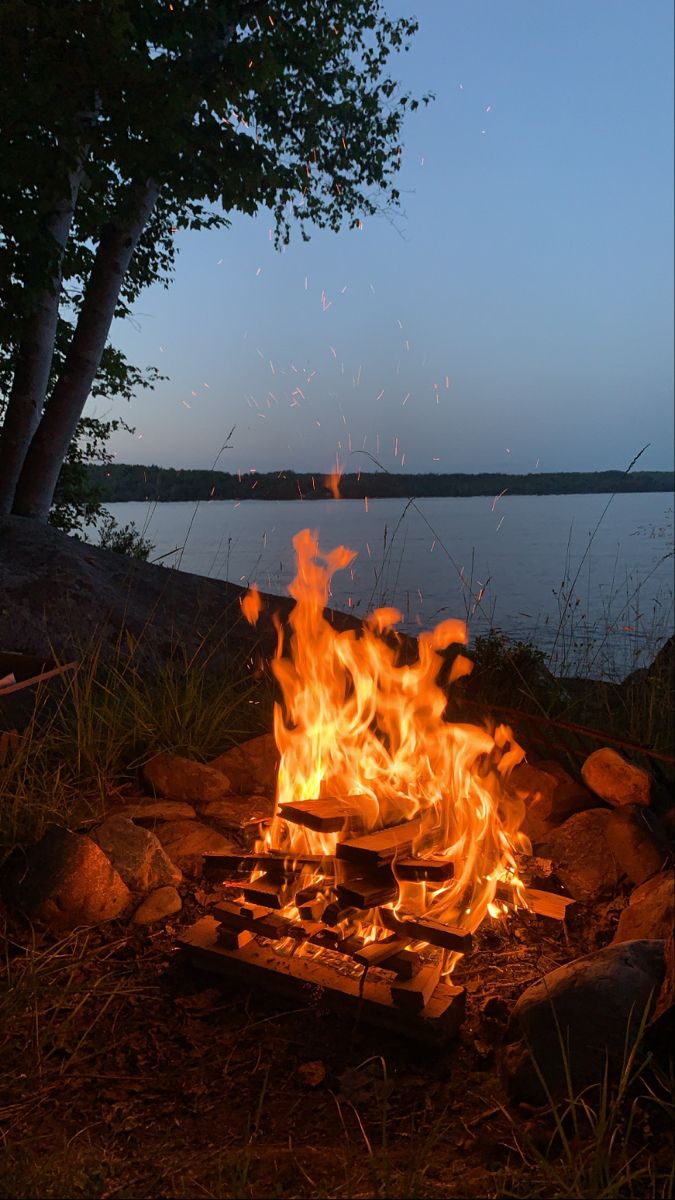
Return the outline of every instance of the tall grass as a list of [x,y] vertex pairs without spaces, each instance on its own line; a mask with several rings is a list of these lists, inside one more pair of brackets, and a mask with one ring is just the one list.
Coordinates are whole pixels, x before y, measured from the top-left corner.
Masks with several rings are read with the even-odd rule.
[[51,699],[48,691],[38,695],[34,715],[0,766],[0,843],[7,846],[39,836],[50,821],[76,823],[102,815],[107,799],[122,782],[134,780],[139,766],[155,752],[166,751],[206,761],[269,723],[269,688],[251,676],[243,656],[231,660],[227,670],[204,669],[183,653],[151,668],[141,662],[137,650],[119,642],[111,659],[104,658],[101,642],[82,650],[79,669],[67,682],[58,702]]

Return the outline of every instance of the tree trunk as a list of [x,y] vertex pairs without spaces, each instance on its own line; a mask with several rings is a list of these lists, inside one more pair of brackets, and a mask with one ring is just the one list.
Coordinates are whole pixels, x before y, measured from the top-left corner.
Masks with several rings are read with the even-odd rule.
[[46,232],[52,240],[55,259],[51,278],[38,295],[32,310],[25,319],[17,352],[16,366],[0,433],[0,517],[11,512],[17,484],[31,440],[38,426],[44,405],[51,369],[57,325],[62,279],[62,262],[84,169],[84,153],[77,166],[68,173],[66,193],[56,204],[46,222]]
[[123,280],[136,247],[156,202],[160,188],[153,180],[134,188],[133,205],[129,217],[117,219],[103,230],[77,323],[63,367],[30,445],[16,489],[13,510],[15,514],[47,521],[60,470],[98,369],[114,314]]

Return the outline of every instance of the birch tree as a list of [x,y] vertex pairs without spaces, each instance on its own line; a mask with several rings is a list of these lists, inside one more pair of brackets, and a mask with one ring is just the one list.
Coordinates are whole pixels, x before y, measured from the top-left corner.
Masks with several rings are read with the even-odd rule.
[[[0,132],[10,168],[0,181],[0,301],[12,319],[0,322],[0,336],[12,364],[0,438],[0,511],[46,521],[61,467],[100,369],[113,317],[127,314],[144,285],[170,277],[177,231],[227,225],[231,212],[255,213],[264,206],[272,212],[279,245],[297,228],[306,239],[313,225],[337,230],[398,201],[396,185],[403,118],[418,102],[400,91],[389,71],[391,54],[407,49],[417,26],[412,19],[391,20],[376,0],[64,0],[7,0],[0,8]],[[64,312],[73,330],[55,369],[57,331]]]

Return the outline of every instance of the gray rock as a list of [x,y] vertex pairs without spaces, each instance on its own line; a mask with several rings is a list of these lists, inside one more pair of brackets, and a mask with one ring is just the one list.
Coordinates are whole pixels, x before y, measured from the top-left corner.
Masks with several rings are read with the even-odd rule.
[[633,804],[649,805],[651,797],[651,778],[646,771],[625,759],[613,749],[605,747],[590,754],[582,766],[582,777],[587,786],[597,795],[612,805]]
[[223,772],[208,765],[179,756],[168,754],[158,754],[143,765],[142,772],[144,782],[155,793],[168,799],[188,801],[192,804],[198,804],[222,798],[231,794],[232,790],[229,779]]
[[164,886],[147,895],[131,918],[132,923],[145,925],[152,924],[169,916],[178,913],[182,908],[181,898],[174,886]]
[[276,794],[276,780],[280,756],[272,733],[258,736],[230,749],[213,760],[210,765],[225,774],[229,779],[232,791],[244,794],[260,794],[272,797]]
[[236,843],[209,826],[193,820],[171,821],[158,827],[156,833],[170,859],[179,867],[192,871],[197,867],[203,854],[208,852],[223,853],[236,853],[239,849]]
[[507,1031],[502,1060],[503,1073],[511,1099],[533,1105],[546,1104],[549,1094],[556,1102],[568,1096],[567,1071],[574,1096],[590,1085],[601,1084],[607,1066],[611,1078],[615,1078],[622,1065],[626,1045],[631,1045],[647,1006],[658,996],[665,969],[665,943],[661,940],[638,940],[610,946],[560,967],[526,990],[515,1004]]
[[671,937],[675,926],[675,871],[670,870],[652,877],[632,892],[628,907],[622,911],[613,941],[617,943],[641,939],[667,939]]
[[38,843],[26,849],[16,848],[3,865],[0,886],[8,908],[21,913],[32,921],[43,924],[54,930],[65,930],[115,919],[125,913],[131,902],[130,891],[101,848],[90,838],[59,826],[50,826]]
[[552,833],[546,845],[548,854],[553,861],[557,876],[575,900],[592,900],[612,894],[620,882],[622,871],[610,847],[607,836],[608,822],[612,815],[611,809],[595,808],[574,814]]
[[162,886],[179,883],[182,878],[182,873],[169,857],[154,833],[137,825],[127,817],[114,814],[90,834],[107,856],[130,890],[135,893],[143,894]]

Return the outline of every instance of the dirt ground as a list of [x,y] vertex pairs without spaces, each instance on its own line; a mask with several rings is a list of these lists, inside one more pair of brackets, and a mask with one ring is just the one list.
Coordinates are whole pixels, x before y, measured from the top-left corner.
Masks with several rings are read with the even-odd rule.
[[194,972],[175,945],[180,928],[204,913],[208,895],[193,881],[186,890],[180,924],[135,931],[120,923],[49,940],[8,930],[7,985],[0,1014],[0,1113],[4,1133],[0,1186],[1,1197],[429,1197],[531,1194],[527,1141],[546,1140],[551,1131],[541,1114],[509,1109],[497,1068],[500,1024],[480,1016],[488,997],[505,1001],[505,1012],[528,983],[608,936],[579,912],[568,930],[559,922],[524,914],[479,930],[474,953],[459,963],[454,980],[467,988],[467,1018],[458,1039],[441,1052],[388,1036],[333,1013],[311,994],[302,1007]]

